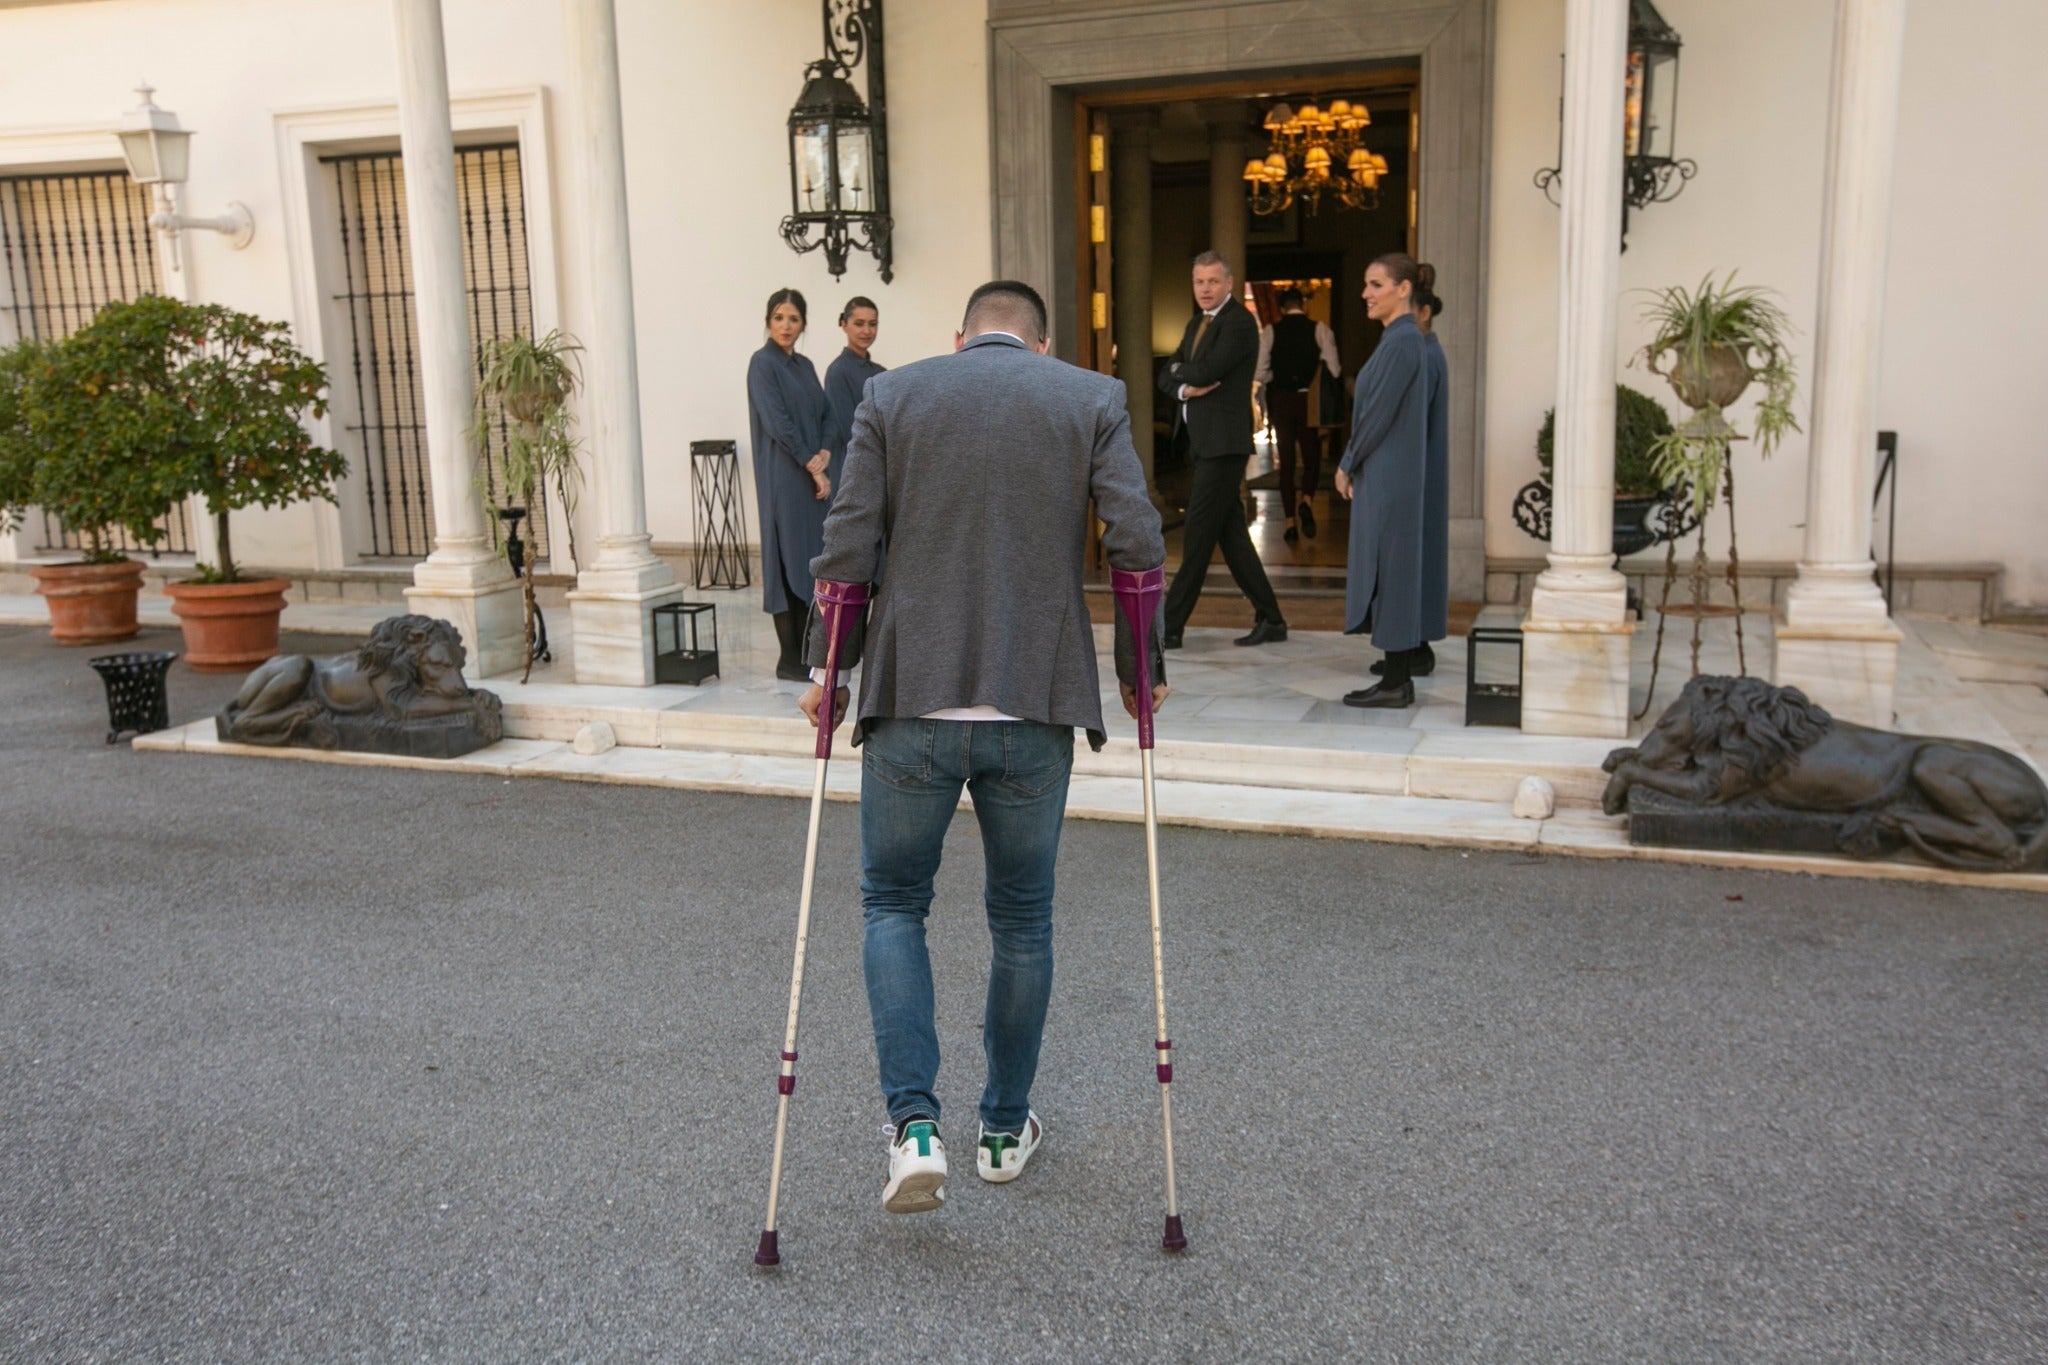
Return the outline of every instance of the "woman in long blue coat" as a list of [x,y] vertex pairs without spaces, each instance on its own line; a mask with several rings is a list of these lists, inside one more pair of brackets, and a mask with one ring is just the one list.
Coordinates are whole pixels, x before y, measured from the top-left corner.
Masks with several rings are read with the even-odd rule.
[[1355,502],[1350,526],[1345,632],[1368,633],[1385,655],[1382,681],[1344,696],[1345,704],[1369,708],[1410,706],[1416,700],[1411,676],[1423,641],[1424,515],[1428,431],[1427,348],[1411,311],[1419,269],[1412,257],[1399,252],[1376,259],[1367,270],[1362,294],[1369,316],[1385,327],[1381,339],[1356,383],[1351,435],[1337,471],[1337,492]]
[[811,360],[794,349],[807,324],[807,306],[800,292],[785,288],[771,295],[766,312],[768,339],[750,360],[748,375],[750,430],[761,539],[764,608],[774,619],[780,650],[776,674],[781,680],[804,681],[810,676],[803,663],[803,639],[814,589],[808,564],[823,550],[823,525],[831,492],[826,397]]
[[848,344],[827,368],[824,382],[829,414],[827,434],[831,460],[826,474],[835,490],[839,486],[855,412],[863,398],[866,382],[886,369],[872,360],[870,353],[878,334],[878,308],[869,298],[855,295],[845,306],[838,320]]

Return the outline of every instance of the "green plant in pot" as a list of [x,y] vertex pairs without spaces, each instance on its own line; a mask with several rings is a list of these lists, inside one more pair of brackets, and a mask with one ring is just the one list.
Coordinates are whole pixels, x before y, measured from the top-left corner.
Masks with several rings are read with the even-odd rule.
[[135,612],[144,567],[118,549],[116,535],[124,532],[135,544],[155,544],[166,535],[161,520],[189,491],[189,462],[197,430],[177,388],[177,345],[165,326],[131,327],[111,309],[63,341],[17,343],[0,358],[0,496],[14,522],[26,506],[37,506],[84,542],[83,562],[35,566],[30,571],[51,612],[53,638],[65,644],[94,644],[129,638],[140,631]]
[[348,468],[342,455],[314,443],[302,422],[325,414],[325,370],[296,347],[288,327],[219,305],[195,305],[162,298],[147,298],[119,307],[121,324],[136,330],[167,330],[176,355],[173,378],[191,430],[191,439],[182,446],[188,490],[204,498],[215,528],[216,563],[200,566],[192,578],[165,588],[185,630],[188,664],[203,671],[244,671],[274,656],[288,581],[276,577],[249,578],[234,558],[230,513],[252,506],[275,508],[313,499],[335,500],[334,484]]
[[[487,339],[481,347],[472,441],[478,451],[489,451],[493,434],[502,430],[504,438],[495,496],[532,518],[539,493],[552,487],[569,526],[570,559],[576,559],[572,514],[581,484],[581,441],[574,435],[568,404],[581,382],[576,359],[583,347],[557,329],[536,340],[523,334]],[[525,606],[525,668],[521,681],[531,676],[538,640],[534,555],[523,558],[520,575]],[[491,468],[480,460],[475,484],[488,512],[494,512]],[[496,538],[500,517],[487,517]]]
[[1660,475],[1673,487],[1682,480],[1691,486],[1697,512],[1703,516],[1728,487],[1727,462],[1732,441],[1745,439],[1724,412],[1756,382],[1764,386],[1752,423],[1759,454],[1768,457],[1787,433],[1800,430],[1792,408],[1798,388],[1789,341],[1792,324],[1769,289],[1735,285],[1735,271],[1717,283],[1710,273],[1694,291],[1677,285],[1656,292],[1641,314],[1656,330],[1637,355],[1649,369],[1666,380],[1693,415],[1656,441],[1651,454]]
[[[1657,440],[1674,430],[1671,420],[1662,403],[1628,386],[1617,384],[1614,456],[1614,554],[1632,554],[1655,543],[1657,532],[1645,525],[1645,518],[1662,499],[1668,489],[1652,458]],[[1547,412],[1537,440],[1537,452],[1544,482],[1554,484],[1554,449],[1556,414],[1554,409]]]
[[[1731,453],[1734,441],[1749,439],[1726,414],[1754,383],[1763,386],[1750,425],[1759,454],[1767,458],[1788,433],[1800,430],[1793,408],[1797,395],[1796,371],[1790,345],[1793,325],[1771,290],[1736,284],[1736,271],[1718,281],[1709,272],[1695,290],[1676,286],[1653,292],[1641,315],[1654,331],[1636,357],[1667,381],[1692,414],[1653,443],[1652,458],[1658,472],[1674,486],[1682,481],[1691,487],[1694,514],[1702,521],[1717,502],[1727,507],[1729,531],[1728,580],[1733,608],[1710,607],[1706,600],[1705,530],[1703,524],[1691,567],[1692,672],[1698,676],[1702,619],[1719,611],[1734,615],[1739,670],[1746,673]],[[1652,695],[1676,565],[1675,545],[1669,550],[1651,682]]]

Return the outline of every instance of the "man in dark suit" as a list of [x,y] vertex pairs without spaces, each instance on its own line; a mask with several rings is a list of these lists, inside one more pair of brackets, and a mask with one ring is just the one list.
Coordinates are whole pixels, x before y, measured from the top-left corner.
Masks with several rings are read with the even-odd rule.
[[1203,586],[1214,549],[1220,544],[1234,581],[1254,607],[1256,618],[1250,633],[1234,641],[1241,646],[1284,640],[1288,630],[1270,583],[1250,538],[1239,490],[1246,464],[1254,449],[1251,393],[1259,346],[1257,321],[1236,297],[1231,264],[1217,252],[1207,251],[1193,259],[1192,288],[1200,312],[1189,321],[1183,340],[1161,375],[1160,386],[1178,404],[1189,435],[1191,485],[1183,535],[1182,559],[1165,600],[1165,647],[1177,648]]

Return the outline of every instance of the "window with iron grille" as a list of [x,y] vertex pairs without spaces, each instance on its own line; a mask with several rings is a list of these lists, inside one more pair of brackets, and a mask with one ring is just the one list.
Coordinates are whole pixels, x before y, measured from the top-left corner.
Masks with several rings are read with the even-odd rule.
[[[404,170],[399,152],[326,156],[334,181],[342,256],[342,291],[334,297],[347,318],[348,353],[329,356],[329,367],[337,386],[352,385],[354,412],[342,425],[354,440],[351,454],[369,504],[370,557],[420,558],[432,552],[434,529],[417,334],[417,317],[406,221]],[[508,144],[458,149],[456,169],[472,345],[517,333],[532,334],[533,320],[519,148]],[[502,427],[492,432],[483,468],[493,503],[500,484],[506,435]],[[537,560],[547,557],[546,508],[539,502],[529,512],[525,535]]]
[[[106,304],[155,292],[158,274],[148,192],[121,170],[29,175],[0,175],[0,347],[21,339],[58,340],[80,329]],[[160,523],[167,535],[154,545],[137,545],[124,529],[110,532],[113,547],[126,553],[190,553],[192,541],[187,507],[181,503]],[[40,519],[41,551],[82,550],[83,538],[44,514]]]

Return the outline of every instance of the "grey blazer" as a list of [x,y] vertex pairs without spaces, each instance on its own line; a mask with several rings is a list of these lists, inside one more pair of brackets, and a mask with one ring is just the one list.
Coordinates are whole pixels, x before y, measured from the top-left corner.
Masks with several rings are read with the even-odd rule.
[[[1104,732],[1093,636],[1082,588],[1089,499],[1093,497],[1109,564],[1126,570],[1149,570],[1165,560],[1161,526],[1130,438],[1124,386],[1119,381],[1046,357],[1003,333],[978,335],[959,350],[874,376],[855,415],[843,477],[824,527],[824,550],[810,565],[814,579],[870,582],[886,549],[886,568],[870,608],[853,742],[859,745],[873,721],[986,704],[1018,719],[1085,728],[1098,749]],[[822,667],[827,645],[814,608],[807,659]],[[1119,675],[1135,674],[1126,640],[1117,652]]]

